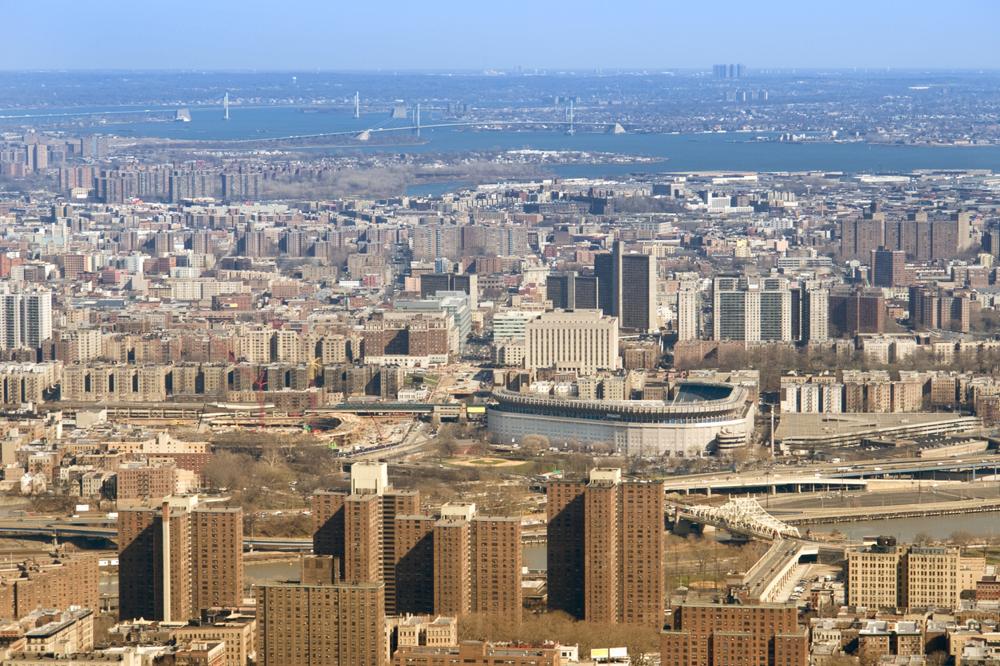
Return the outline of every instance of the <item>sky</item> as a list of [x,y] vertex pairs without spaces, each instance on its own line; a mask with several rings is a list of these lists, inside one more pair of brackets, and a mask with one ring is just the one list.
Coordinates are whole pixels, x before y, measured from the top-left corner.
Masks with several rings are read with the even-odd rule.
[[993,34],[1000,19],[998,0],[758,0],[697,2],[669,0],[415,0],[404,2],[397,0],[90,0],[0,0],[0,23],[6,26],[0,54],[0,70],[74,69],[329,70],[470,70],[522,68],[567,69],[628,69],[709,68],[712,63],[739,62],[753,68],[787,68],[882,67],[936,69],[1000,69],[1000,48]]

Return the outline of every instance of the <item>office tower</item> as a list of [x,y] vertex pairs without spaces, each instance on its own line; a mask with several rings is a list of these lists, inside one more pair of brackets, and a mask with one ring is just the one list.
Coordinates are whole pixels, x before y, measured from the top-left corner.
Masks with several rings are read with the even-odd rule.
[[576,310],[576,274],[573,270],[562,273],[556,273],[548,275],[546,279],[546,300],[550,301],[554,309],[569,310]]
[[617,317],[620,329],[638,332],[655,332],[658,328],[655,256],[625,252],[624,242],[616,241],[611,252],[595,255],[595,271],[598,283],[598,305],[605,314]]
[[550,274],[546,279],[546,299],[551,301],[553,309],[571,310],[580,309],[598,309],[598,278],[594,276],[580,276],[574,271]]
[[618,317],[620,328],[631,331],[644,332],[654,332],[658,329],[657,312],[656,269],[655,257],[646,254],[626,253],[623,242],[617,241],[614,246],[612,254],[614,269],[612,276],[615,308],[614,314]]
[[331,582],[327,584],[283,584],[258,586],[255,590],[258,619],[258,662],[263,666],[384,666],[387,662],[385,642],[385,615],[382,585],[378,583],[353,583]]
[[897,287],[905,285],[906,281],[905,253],[901,250],[891,250],[880,248],[871,252],[871,282],[874,287]]
[[616,307],[614,289],[615,282],[614,277],[614,262],[612,253],[603,252],[595,255],[594,267],[597,283],[597,289],[598,307],[605,315],[614,316]]
[[829,340],[829,293],[826,288],[818,285],[812,286],[807,284],[805,288],[801,290],[802,296],[801,321],[801,341],[806,342],[821,342]]
[[804,627],[798,626],[798,610],[794,604],[751,605],[703,604],[683,604],[674,611],[672,630],[661,632],[661,662],[663,666],[722,666],[730,664],[745,664],[751,666],[805,666],[809,663],[808,646],[808,635]]
[[450,292],[459,291],[469,295],[469,306],[472,311],[478,310],[478,277],[475,273],[467,274],[441,273],[426,273],[419,276],[421,298],[429,298],[434,296],[439,292]]
[[735,80],[740,79],[744,76],[745,68],[743,64],[715,64],[712,69],[714,78],[722,80]]
[[203,606],[236,605],[242,597],[243,577],[242,546],[242,509],[210,509],[197,506],[197,499],[170,497],[159,506],[124,509],[119,511],[119,614],[121,619],[147,618],[168,621],[184,621],[196,615]]
[[495,342],[524,342],[526,334],[526,326],[528,322],[538,317],[540,313],[536,311],[516,310],[502,310],[493,315],[493,338]]
[[41,343],[52,338],[52,292],[42,290],[20,291],[13,291],[6,285],[4,291],[0,293],[0,349],[29,348],[34,349],[40,347]]
[[581,310],[566,312],[547,312],[525,324],[525,367],[529,369],[552,368],[562,370],[573,370],[581,374],[592,374],[598,370],[616,370],[620,368],[620,359],[618,345],[618,326],[615,318],[606,316],[595,310]]
[[683,286],[677,293],[677,315],[676,328],[678,341],[696,340],[699,336],[700,306],[700,295],[695,286]]
[[659,627],[663,624],[664,593],[662,568],[663,556],[662,542],[664,501],[662,482],[623,481],[620,469],[592,469],[588,483],[554,482],[549,484],[548,531],[549,605],[552,610],[562,610],[592,622],[607,623],[631,623]]

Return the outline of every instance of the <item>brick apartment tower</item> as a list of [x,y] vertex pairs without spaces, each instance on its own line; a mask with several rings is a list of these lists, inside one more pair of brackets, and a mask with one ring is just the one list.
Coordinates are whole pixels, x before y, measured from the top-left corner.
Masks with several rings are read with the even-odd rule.
[[[383,666],[387,665],[384,601],[382,583],[345,583],[335,580],[325,581],[313,580],[302,584],[269,584],[256,587],[258,630],[257,648],[258,662],[263,666]],[[329,573],[337,576],[332,566]]]
[[623,481],[620,469],[598,469],[591,470],[589,482],[555,481],[548,485],[548,551],[547,562],[550,610],[560,610],[591,622],[640,624],[659,628],[663,625],[664,588],[662,567],[663,557],[664,494],[662,482]]
[[390,615],[406,609],[397,610],[396,597],[396,516],[417,515],[420,509],[419,492],[394,489],[388,484],[387,469],[385,463],[354,463],[351,474],[351,492],[317,492],[312,499],[313,533],[313,552],[318,555],[331,555],[340,561],[340,578],[347,582],[383,582],[386,608]]
[[807,631],[798,625],[798,610],[794,605],[766,604],[751,606],[715,604],[685,604],[675,610],[672,624],[673,630],[661,632],[661,654],[662,666],[720,666],[739,663],[748,666],[805,666],[809,663]]
[[385,463],[358,463],[352,467],[352,493],[320,492],[313,497],[314,553],[339,558],[344,581],[348,583],[383,582],[387,614],[430,613],[453,615],[481,612],[519,618],[522,605],[521,576],[520,519],[477,516],[475,504],[445,504],[439,517],[420,514],[419,495],[389,488]]
[[185,621],[197,615],[203,607],[239,605],[243,593],[242,509],[211,509],[197,506],[196,498],[168,498],[159,506],[124,509],[119,511],[119,616],[122,620],[140,618],[167,621]]

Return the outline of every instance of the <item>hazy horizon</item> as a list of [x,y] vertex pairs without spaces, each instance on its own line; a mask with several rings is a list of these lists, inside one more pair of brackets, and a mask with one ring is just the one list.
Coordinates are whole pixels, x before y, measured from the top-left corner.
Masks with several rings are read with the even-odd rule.
[[951,4],[944,12],[938,3],[890,1],[875,3],[852,0],[826,5],[780,0],[765,4],[719,1],[709,7],[629,0],[611,6],[597,0],[545,3],[512,0],[500,6],[442,0],[429,6],[402,2],[335,4],[309,0],[288,3],[178,0],[147,5],[111,0],[97,4],[65,4],[55,0],[28,3],[8,2],[2,6],[9,30],[2,71],[85,71],[408,72],[478,72],[489,70],[593,71],[597,69],[639,71],[706,70],[714,63],[741,63],[754,70],[879,70],[974,71],[1000,69],[1000,53],[993,41],[1000,5],[982,0]]

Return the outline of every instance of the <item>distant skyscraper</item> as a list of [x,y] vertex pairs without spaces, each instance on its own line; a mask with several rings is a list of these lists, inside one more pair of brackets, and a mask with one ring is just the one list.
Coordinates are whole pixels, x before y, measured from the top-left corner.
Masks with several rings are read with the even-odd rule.
[[738,79],[743,78],[745,71],[743,64],[717,64],[713,66],[713,76],[717,79]]

